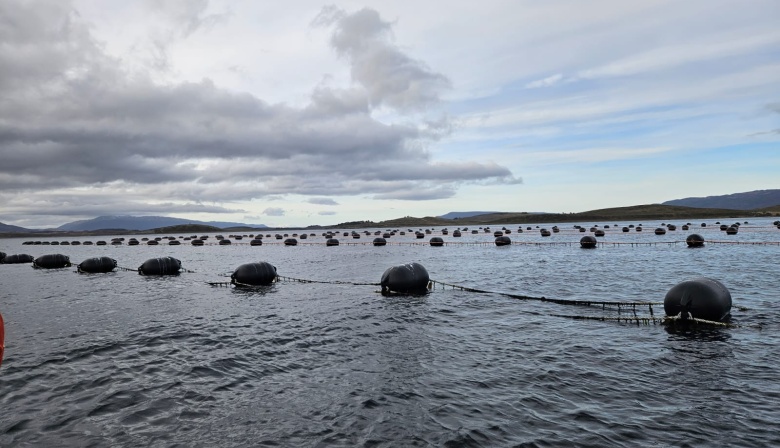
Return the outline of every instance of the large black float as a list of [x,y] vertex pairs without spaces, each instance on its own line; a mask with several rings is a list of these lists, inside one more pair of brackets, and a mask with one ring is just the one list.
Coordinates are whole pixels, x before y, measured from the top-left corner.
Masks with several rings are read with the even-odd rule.
[[686,243],[688,247],[703,247],[705,242],[705,240],[701,235],[697,234],[692,234],[686,237]]
[[37,268],[46,269],[54,269],[70,267],[71,265],[69,257],[65,255],[61,254],[46,254],[48,255],[43,255],[37,258],[33,261],[33,267]]
[[112,258],[104,256],[86,259],[77,266],[77,271],[81,273],[105,273],[112,272],[117,266],[117,261]]
[[501,235],[495,238],[495,245],[498,246],[504,246],[511,245],[511,241],[510,237]]
[[241,265],[235,270],[231,276],[231,283],[238,285],[246,285],[255,286],[270,285],[276,279],[277,275],[276,267],[267,262],[261,262],[257,263],[249,263]]
[[15,254],[11,255],[7,255],[0,260],[1,263],[6,264],[17,264],[32,263],[34,260],[34,256],[27,254]]
[[394,292],[408,294],[421,294],[427,292],[430,279],[428,272],[420,263],[413,262],[388,268],[383,274],[380,282],[383,293],[389,293]]
[[598,247],[597,246],[598,242],[595,236],[587,235],[583,236],[580,240],[580,244],[582,248],[590,249]]
[[679,316],[684,320],[690,317],[714,321],[720,321],[729,316],[732,304],[731,294],[723,284],[710,278],[701,277],[679,283],[669,290],[664,298],[664,308],[667,316]]
[[172,257],[163,257],[146,260],[138,269],[139,274],[144,275],[176,275],[180,273],[181,267],[181,261]]

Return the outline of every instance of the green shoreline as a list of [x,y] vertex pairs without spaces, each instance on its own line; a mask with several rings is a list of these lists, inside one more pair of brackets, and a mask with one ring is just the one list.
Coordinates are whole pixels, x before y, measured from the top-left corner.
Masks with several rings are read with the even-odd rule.
[[220,228],[204,225],[188,224],[145,230],[107,229],[92,231],[63,231],[45,230],[29,232],[12,232],[0,233],[0,237],[7,238],[81,236],[161,234],[180,233],[249,232],[260,233],[279,230],[314,230],[372,228],[387,228],[445,226],[456,226],[585,222],[603,222],[655,220],[685,220],[702,219],[768,217],[780,216],[780,206],[751,210],[715,209],[650,204],[634,206],[611,208],[574,213],[547,213],[535,214],[523,212],[514,212],[485,214],[467,218],[446,219],[435,217],[406,217],[377,222],[369,221],[358,221],[341,223],[336,225],[322,226],[263,228],[244,227]]

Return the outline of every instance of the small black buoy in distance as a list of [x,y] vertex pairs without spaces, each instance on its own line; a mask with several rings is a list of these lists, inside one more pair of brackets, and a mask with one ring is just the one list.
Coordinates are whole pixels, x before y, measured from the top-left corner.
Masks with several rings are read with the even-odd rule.
[[604,237],[605,235],[605,231],[601,229],[597,229],[594,233],[594,236],[597,237]]
[[666,233],[666,229],[662,227],[660,227],[655,229],[655,234],[658,235],[665,235]]
[[70,267],[71,265],[69,257],[62,254],[47,254],[49,255],[44,255],[37,258],[33,261],[33,265],[35,268],[50,269],[54,269]]
[[429,241],[430,246],[436,247],[440,247],[444,245],[444,242],[442,238],[440,237],[432,237]]
[[284,245],[287,246],[297,246],[297,239],[293,238],[289,238],[284,241]]
[[510,237],[506,236],[499,236],[495,238],[495,245],[498,246],[504,246],[511,245],[511,241]]
[[703,247],[705,242],[705,240],[701,235],[697,234],[690,234],[686,239],[686,243],[688,247]]
[[163,257],[159,258],[147,259],[138,269],[139,274],[144,275],[176,275],[180,273],[181,267],[181,261],[172,257]]
[[588,235],[584,236],[580,239],[580,244],[582,248],[592,249],[597,247],[597,240],[595,236]]
[[732,303],[731,295],[727,288],[720,282],[709,278],[702,277],[678,283],[667,292],[664,301],[664,309],[667,316],[680,316],[683,320],[689,317],[714,321],[721,321],[730,315]]
[[427,270],[420,264],[415,262],[395,266],[387,269],[383,274],[380,282],[383,294],[394,292],[406,294],[421,294],[427,292],[430,279]]
[[250,241],[250,246],[261,246],[263,243],[261,238],[255,238]]
[[326,246],[330,247],[331,246],[338,246],[339,244],[339,243],[338,239],[333,238],[329,238],[326,242]]
[[388,243],[387,242],[384,238],[378,237],[376,238],[374,238],[372,242],[373,246],[384,246]]
[[241,265],[231,274],[231,283],[238,285],[246,285],[257,286],[270,285],[276,279],[277,275],[276,267],[267,262],[260,262],[256,263],[249,263]]
[[738,227],[733,225],[726,229],[726,234],[729,235],[736,235],[738,232]]
[[112,272],[117,267],[117,263],[115,259],[104,256],[86,259],[77,266],[77,271],[81,273],[105,273]]
[[205,244],[203,239],[194,239],[192,240],[191,241],[191,245],[194,246],[202,246]]

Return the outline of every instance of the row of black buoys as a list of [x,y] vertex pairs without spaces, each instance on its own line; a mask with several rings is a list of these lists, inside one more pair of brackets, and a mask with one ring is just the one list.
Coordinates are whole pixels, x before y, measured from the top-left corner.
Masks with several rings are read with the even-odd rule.
[[705,240],[701,235],[697,234],[691,234],[686,238],[686,242],[687,246],[692,247],[700,247],[704,246]]
[[13,254],[11,255],[7,255],[0,260],[1,263],[6,264],[16,264],[31,263],[36,259],[32,255],[26,254]]
[[495,238],[495,245],[498,246],[502,246],[511,245],[511,241],[510,237],[503,235],[504,236],[499,236]]
[[587,235],[588,236],[583,236],[580,240],[580,244],[582,248],[588,248],[588,249],[597,247],[597,240],[595,236]]
[[257,263],[248,263],[240,266],[231,274],[231,283],[236,284],[258,286],[271,284],[277,278],[277,272],[276,267],[266,262],[261,262]]
[[174,275],[179,274],[181,267],[181,261],[172,257],[163,257],[146,260],[138,269],[139,274],[144,275]]
[[396,266],[387,269],[383,274],[380,282],[383,293],[393,292],[400,293],[410,293],[414,294],[427,292],[430,279],[428,272],[421,264],[414,262]]
[[432,237],[429,241],[430,246],[435,247],[440,247],[444,246],[444,242],[442,238],[440,237]]
[[76,267],[78,272],[89,273],[105,273],[112,272],[117,266],[117,261],[112,258],[104,256],[86,259]]
[[664,310],[668,316],[675,316],[680,315],[681,319],[685,319],[689,317],[714,321],[720,321],[729,316],[732,304],[731,294],[723,284],[715,280],[703,277],[682,282],[676,285],[667,292],[664,301]]
[[48,269],[55,269],[69,267],[71,266],[70,260],[68,256],[61,254],[46,254],[48,255],[43,255],[37,258],[33,261],[33,267],[37,268]]

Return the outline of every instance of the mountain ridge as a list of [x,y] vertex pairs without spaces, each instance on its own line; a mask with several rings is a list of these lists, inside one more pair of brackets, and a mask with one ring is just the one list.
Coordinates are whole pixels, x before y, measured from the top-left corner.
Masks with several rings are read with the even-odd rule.
[[75,221],[64,224],[55,229],[59,231],[93,231],[107,229],[117,229],[141,231],[152,230],[158,228],[189,224],[195,224],[221,228],[239,227],[256,228],[268,228],[264,225],[257,225],[233,222],[201,221],[189,219],[158,216],[109,215],[97,217],[92,219]]
[[780,189],[768,189],[766,190],[753,190],[753,191],[724,195],[700,197],[692,197],[672,200],[661,203],[663,205],[684,206],[698,208],[716,208],[738,210],[752,210],[772,207],[780,205]]

